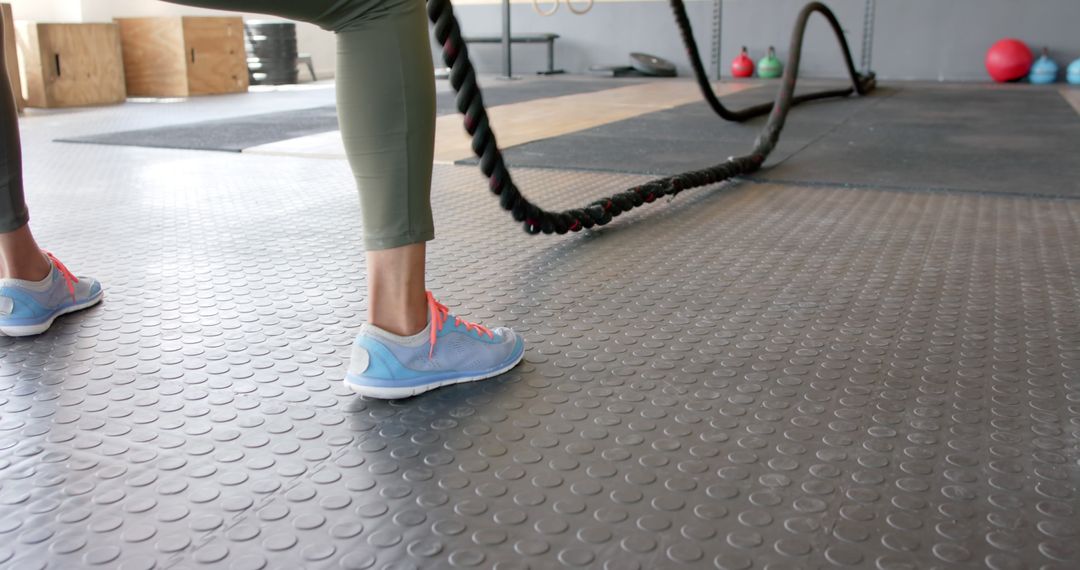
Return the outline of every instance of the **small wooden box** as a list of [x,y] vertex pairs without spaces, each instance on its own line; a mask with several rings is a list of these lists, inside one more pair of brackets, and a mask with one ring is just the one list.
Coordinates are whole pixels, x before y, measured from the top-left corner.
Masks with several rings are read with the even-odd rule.
[[6,73],[12,90],[17,112],[21,113],[25,103],[23,99],[18,63],[14,22],[10,4],[4,3],[0,5],[0,16],[2,20],[4,42],[0,49],[3,55],[0,59],[0,70]]
[[114,24],[56,24],[21,21],[17,23],[23,90],[27,106],[51,108],[119,103],[125,101],[125,88],[118,30]]
[[169,97],[244,92],[248,89],[248,74],[244,40],[243,20],[238,17],[163,17],[159,18],[124,18],[114,20],[119,24],[128,94],[132,96]]

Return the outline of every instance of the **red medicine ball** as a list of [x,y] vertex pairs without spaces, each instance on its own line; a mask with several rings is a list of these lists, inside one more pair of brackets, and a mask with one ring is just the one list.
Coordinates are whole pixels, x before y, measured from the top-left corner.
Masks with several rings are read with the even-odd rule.
[[986,54],[985,63],[987,70],[992,78],[998,82],[1014,81],[1026,77],[1034,60],[1033,54],[1026,44],[1019,40],[1010,38],[1005,38],[993,44]]

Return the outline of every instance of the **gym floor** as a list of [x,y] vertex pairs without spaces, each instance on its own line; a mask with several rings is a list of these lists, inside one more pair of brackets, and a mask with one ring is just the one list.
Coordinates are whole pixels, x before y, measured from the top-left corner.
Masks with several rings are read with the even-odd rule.
[[[563,236],[528,236],[498,206],[462,146],[459,118],[440,117],[433,197],[439,239],[430,244],[430,286],[459,316],[522,331],[528,342],[525,362],[501,377],[390,403],[359,398],[342,386],[351,341],[365,317],[364,261],[354,183],[332,131],[259,145],[242,153],[57,142],[66,139],[332,105],[332,85],[89,109],[28,113],[21,123],[28,194],[36,233],[71,269],[100,278],[108,296],[100,307],[62,319],[49,333],[30,339],[0,339],[0,567],[22,570],[91,568],[352,569],[516,568],[693,569],[913,568],[1076,569],[1080,558],[1080,90],[882,82],[880,91],[862,100],[835,100],[796,107],[771,167],[751,179],[693,191],[634,211],[602,229]],[[544,206],[574,207],[692,161],[702,167],[750,146],[760,123],[734,125],[712,118],[687,79],[629,82],[569,77],[486,83],[507,95],[492,117],[520,187]],[[723,89],[739,101],[771,99],[774,86],[732,82]]]

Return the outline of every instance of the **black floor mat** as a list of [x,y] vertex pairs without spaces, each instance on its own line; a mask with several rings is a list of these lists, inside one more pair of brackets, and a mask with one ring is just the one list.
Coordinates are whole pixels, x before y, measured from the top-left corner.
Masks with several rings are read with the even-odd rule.
[[57,142],[67,142],[161,148],[239,152],[246,148],[294,138],[336,130],[338,125],[335,106],[322,106],[311,108],[261,114],[153,128],[106,133],[72,138],[58,138]]
[[895,188],[955,190],[1080,198],[1080,116],[1055,90],[1026,88],[1006,89],[972,86],[968,87],[921,87],[904,89],[867,111],[859,114],[779,166],[759,174],[758,179]]
[[[882,86],[870,96],[814,102],[793,109],[776,150],[754,179],[809,184],[872,186],[878,188],[952,190],[1080,198],[1080,117],[1055,90],[1020,87],[1013,89],[982,86],[930,86],[898,84]],[[749,151],[766,118],[740,124],[721,121],[702,101],[558,137],[538,141],[503,150],[510,166],[609,171],[665,175],[704,167]],[[723,98],[733,109],[770,98],[772,89],[761,88]]]
[[[566,135],[529,143],[503,150],[510,165],[637,173],[659,175],[670,174],[703,167],[720,162],[731,156],[745,154],[750,150],[767,118],[762,117],[743,123],[724,122],[702,101],[651,113]],[[839,99],[806,103],[789,116],[778,146],[766,165],[776,164],[822,137],[848,118],[892,93],[884,89],[873,97]],[[759,87],[725,97],[723,103],[733,110],[772,100],[774,93],[773,87]],[[459,162],[475,164],[476,159],[467,159]]]
[[[338,122],[334,105],[261,114],[161,127],[56,139],[61,142],[238,152],[256,146],[299,137],[337,130]],[[536,78],[509,82],[498,80],[483,90],[485,101],[489,107],[523,102],[537,99],[592,92],[635,84],[641,81],[618,79]],[[453,92],[439,92],[436,99],[436,111],[439,115],[456,113]]]
[[[488,108],[539,99],[594,92],[639,84],[650,80],[626,78],[560,77],[546,77],[518,80],[510,80],[494,79],[481,86],[484,103]],[[451,92],[440,92],[437,97],[436,105],[438,115],[457,113],[455,102],[456,95]]]

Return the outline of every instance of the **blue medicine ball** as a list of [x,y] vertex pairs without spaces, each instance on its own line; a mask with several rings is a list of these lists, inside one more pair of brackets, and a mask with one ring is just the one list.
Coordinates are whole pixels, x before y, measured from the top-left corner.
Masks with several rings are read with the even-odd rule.
[[1067,81],[1071,84],[1080,85],[1080,59],[1077,59],[1070,64],[1067,69]]
[[1048,55],[1047,50],[1044,48],[1042,55],[1034,63],[1030,71],[1029,78],[1030,82],[1034,84],[1047,84],[1055,82],[1057,78],[1058,66]]

